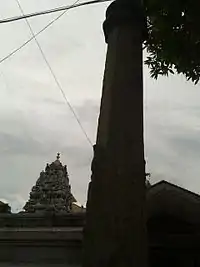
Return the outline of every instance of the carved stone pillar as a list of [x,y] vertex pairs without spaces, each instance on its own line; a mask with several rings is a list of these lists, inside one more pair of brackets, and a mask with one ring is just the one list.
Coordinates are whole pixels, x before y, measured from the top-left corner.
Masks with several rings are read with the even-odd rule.
[[118,0],[108,7],[104,24],[104,28],[105,38],[108,46],[103,85],[103,90],[98,128],[97,142],[94,148],[94,157],[92,165],[92,178],[89,186],[88,195],[86,223],[84,238],[84,248],[83,267],[146,267],[147,255],[144,206],[145,202],[145,173],[144,158],[143,135],[143,88],[142,65],[142,41],[143,25],[144,19],[141,5],[139,0],[132,1]]

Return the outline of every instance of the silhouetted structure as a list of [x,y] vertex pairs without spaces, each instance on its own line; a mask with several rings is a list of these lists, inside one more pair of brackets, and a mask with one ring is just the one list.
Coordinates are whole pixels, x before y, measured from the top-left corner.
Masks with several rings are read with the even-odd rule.
[[10,204],[4,203],[1,201],[0,202],[0,213],[11,213],[11,207],[8,205]]
[[97,137],[94,153],[91,181],[89,185],[86,218],[86,224],[84,234],[84,248],[83,267],[128,267],[132,266],[137,267],[146,267],[147,261],[147,246],[145,222],[145,177],[143,133],[143,102],[142,49],[144,16],[141,4],[142,0],[116,0],[111,3],[106,12],[106,19],[103,26],[106,40],[108,45],[104,76],[100,113],[98,124]]
[[[150,267],[200,267],[200,196],[189,191],[172,184],[165,181],[162,181],[147,188],[147,220]],[[28,262],[37,263],[46,263],[50,262],[68,264],[75,264],[81,267],[82,231],[85,220],[85,215],[82,211],[81,213],[73,213],[52,215],[48,213],[44,214],[33,213],[13,214],[0,214],[0,261],[16,263]]]
[[180,187],[165,181],[162,181],[150,187],[147,192],[147,207],[148,215],[147,220],[149,244],[150,254],[149,252],[150,267],[167,267],[171,266],[190,267],[200,267],[200,196]]

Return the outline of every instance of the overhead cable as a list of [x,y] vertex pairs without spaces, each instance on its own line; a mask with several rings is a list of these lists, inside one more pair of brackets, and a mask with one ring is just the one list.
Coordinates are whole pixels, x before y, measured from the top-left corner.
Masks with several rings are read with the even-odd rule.
[[33,40],[34,40],[36,36],[37,36],[41,33],[43,32],[49,27],[56,21],[64,15],[69,9],[64,10],[60,15],[59,15],[54,19],[51,21],[43,28],[33,36],[17,48],[15,49],[10,53],[6,56],[0,59],[0,64],[12,56],[19,51],[29,43]]
[[0,20],[0,24],[12,22],[16,21],[33,17],[38,16],[44,15],[52,13],[59,12],[64,10],[68,10],[70,9],[79,7],[94,4],[107,2],[112,0],[91,0],[93,1],[89,1],[75,4],[76,5],[71,5],[63,6],[56,8],[43,11],[31,13],[22,15],[23,16],[16,16],[8,18],[7,18]]
[[[6,60],[8,59],[19,51],[33,40],[34,40],[34,37],[33,36],[17,48],[15,49],[10,53],[4,57],[0,59],[0,64]],[[77,5],[73,5],[71,6],[67,6],[69,7],[65,9],[64,12],[63,12],[57,17],[51,21],[43,28],[39,31],[40,32],[35,33],[35,37],[42,33],[43,32],[49,27],[56,21],[64,15],[68,10],[73,8],[74,7],[78,7]],[[85,5],[88,3],[86,2],[83,4]],[[4,21],[4,20],[0,20],[0,21]],[[26,18],[24,17],[23,17],[24,19]],[[111,0],[106,0],[109,1]],[[102,0],[101,2],[103,2]],[[2,22],[4,23],[6,22]]]
[[[55,82],[63,97],[71,111],[80,127],[87,140],[89,144],[89,145],[93,146],[91,141],[84,128],[81,122],[69,101],[65,93],[52,68],[41,46],[35,35],[31,26],[27,18],[25,18],[26,22],[33,37],[38,47],[45,62],[51,74],[54,79]],[[17,3],[22,14],[24,14],[20,3],[19,0],[16,0]],[[75,0],[77,1],[73,4],[75,5],[80,0]]]

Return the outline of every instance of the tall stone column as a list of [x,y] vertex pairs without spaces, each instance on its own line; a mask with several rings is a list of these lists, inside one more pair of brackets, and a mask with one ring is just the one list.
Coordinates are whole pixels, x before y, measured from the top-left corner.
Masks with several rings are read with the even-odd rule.
[[105,68],[101,106],[98,128],[97,141],[94,147],[94,158],[92,164],[92,176],[88,192],[86,224],[84,235],[84,244],[83,267],[146,267],[147,257],[147,252],[144,204],[145,206],[145,175],[144,156],[143,133],[143,86],[142,63],[142,44],[143,14],[140,1],[117,0],[108,7],[104,24],[105,39],[108,44],[107,58]]

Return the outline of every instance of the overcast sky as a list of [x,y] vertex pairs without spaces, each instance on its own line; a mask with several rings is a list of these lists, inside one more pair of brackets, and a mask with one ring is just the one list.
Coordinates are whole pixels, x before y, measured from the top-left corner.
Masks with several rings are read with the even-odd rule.
[[[30,191],[47,162],[51,163],[55,158],[57,152],[61,152],[61,159],[68,167],[73,192],[78,201],[85,204],[87,188],[90,177],[90,165],[92,157],[92,149],[63,98],[52,77],[35,43],[31,42],[18,53],[0,65],[0,197],[10,203],[14,211],[20,210],[27,199]],[[144,72],[145,96],[145,148],[148,171],[152,173],[151,182],[153,183],[165,179],[200,194],[199,164],[200,150],[200,86],[194,86],[182,76],[172,76],[168,78],[161,78],[157,81],[152,80],[149,76],[148,70],[145,66]],[[67,97],[74,108],[92,142],[95,142],[96,131],[100,100],[106,48],[102,29],[102,25],[107,4],[100,4],[72,10],[68,12],[37,38],[40,43]],[[0,25],[1,44],[0,42],[0,58],[5,56],[32,36],[25,21],[20,21],[12,23]],[[73,0],[20,0],[25,13],[37,11],[73,3]],[[7,0],[0,3],[0,14],[1,18],[9,16],[21,15],[15,0]],[[59,14],[55,14],[33,18],[29,20],[35,33],[37,32]]]

